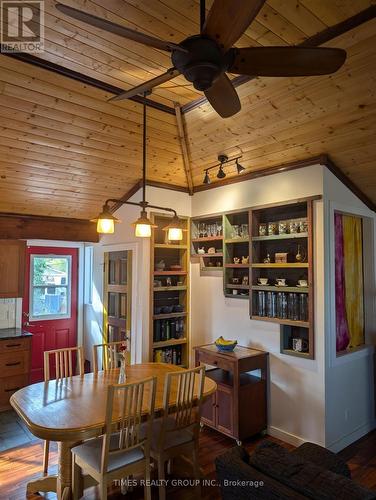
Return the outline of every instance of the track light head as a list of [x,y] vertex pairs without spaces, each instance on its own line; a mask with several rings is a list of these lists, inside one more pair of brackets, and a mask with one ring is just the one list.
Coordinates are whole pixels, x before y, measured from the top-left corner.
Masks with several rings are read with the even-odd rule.
[[223,165],[221,164],[219,167],[218,174],[217,172],[217,177],[218,179],[222,179],[226,177],[226,174],[223,169]]
[[236,159],[236,163],[237,173],[240,174],[244,172],[245,171],[245,167],[243,167],[240,163],[239,165],[238,159]]
[[206,184],[207,185],[211,183],[211,180],[208,172],[206,169],[204,178],[203,183],[204,184]]

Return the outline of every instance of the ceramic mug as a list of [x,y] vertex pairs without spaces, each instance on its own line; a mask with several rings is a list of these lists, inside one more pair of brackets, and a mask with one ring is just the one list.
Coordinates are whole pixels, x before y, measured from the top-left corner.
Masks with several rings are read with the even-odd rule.
[[307,280],[301,279],[303,280],[298,280],[298,285],[301,287],[307,287],[308,285],[308,284]]
[[277,278],[276,281],[277,286],[286,286],[286,280],[285,278],[281,279],[282,278]]
[[268,283],[268,278],[258,278],[258,281],[260,285],[267,285]]
[[292,341],[293,350],[297,352],[307,351],[308,349],[308,342],[305,340],[301,338],[293,338]]

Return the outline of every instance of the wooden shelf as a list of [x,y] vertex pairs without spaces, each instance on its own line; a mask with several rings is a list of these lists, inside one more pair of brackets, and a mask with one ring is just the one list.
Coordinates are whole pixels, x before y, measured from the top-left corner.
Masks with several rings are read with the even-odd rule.
[[187,249],[187,245],[171,244],[154,244],[154,248],[161,249]]
[[224,267],[227,268],[249,268],[250,266],[250,264],[225,264]]
[[294,326],[298,327],[309,328],[311,323],[302,321],[296,321],[287,319],[275,318],[252,315],[250,319],[255,320],[271,322],[283,325]]
[[251,290],[264,291],[275,291],[282,292],[309,293],[309,288],[307,287],[296,287],[284,286],[264,285],[253,285]]
[[187,339],[186,338],[183,338],[179,339],[170,339],[165,341],[153,342],[153,349],[155,349],[173,346],[178,345],[186,344],[187,343]]
[[303,352],[295,351],[292,349],[282,349],[281,352],[283,354],[292,356],[299,357],[307,359],[312,359],[312,355],[308,352]]
[[191,241],[193,243],[205,242],[210,241],[221,241],[223,240],[223,236],[207,236],[209,237],[196,238],[192,238]]
[[308,233],[298,233],[294,234],[282,234],[276,235],[258,236],[252,237],[252,241],[263,241],[282,240],[291,239],[304,238],[308,238]]
[[226,292],[224,293],[225,297],[229,298],[244,299],[249,299],[249,294],[234,294],[226,293]]
[[215,253],[206,253],[202,254],[196,253],[191,254],[191,257],[223,257],[223,252],[219,252]]
[[249,241],[249,237],[246,238],[238,238],[226,239],[224,240],[226,244],[246,243],[250,242]]
[[248,290],[250,289],[249,285],[244,285],[238,284],[240,285],[232,284],[227,284],[226,287],[227,288],[233,289]]
[[187,271],[154,271],[153,274],[155,276],[160,276],[177,275],[186,275],[187,273]]
[[203,266],[199,269],[201,269],[201,271],[212,271],[214,270],[223,272],[223,267],[221,266]]
[[172,318],[185,317],[187,314],[187,312],[175,312],[177,313],[159,314],[153,315],[153,319],[155,320],[160,319],[168,319]]
[[158,292],[173,291],[183,291],[187,290],[187,286],[183,285],[176,286],[154,287],[153,290],[154,292]]
[[253,268],[271,268],[269,269],[278,268],[308,268],[310,264],[306,263],[267,263],[269,264],[263,263],[254,263],[250,265]]

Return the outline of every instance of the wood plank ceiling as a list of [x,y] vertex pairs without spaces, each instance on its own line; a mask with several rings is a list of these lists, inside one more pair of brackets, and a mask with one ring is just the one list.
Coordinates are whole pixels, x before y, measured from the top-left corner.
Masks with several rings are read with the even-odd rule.
[[[130,101],[108,104],[108,93],[2,55],[0,61],[0,211],[84,218],[93,217],[107,197],[120,197],[141,178],[141,105]],[[202,168],[214,164],[218,153],[243,154],[243,163],[248,171],[328,152],[337,164],[376,202],[375,168],[375,104],[376,50],[375,21],[370,21],[360,27],[334,40],[330,45],[347,48],[349,56],[344,69],[330,77],[283,79],[256,79],[238,88],[243,107],[239,115],[223,121],[206,104],[184,115],[194,182],[196,186],[202,184]],[[57,11],[52,0],[46,0],[45,33],[45,51],[39,57],[124,89],[160,74],[172,65],[168,54],[120,38],[66,17]],[[369,7],[371,0],[268,0],[237,46],[278,45],[295,44]],[[199,0],[105,0],[70,0],[71,5],[124,25],[176,42],[198,31]],[[175,116],[148,108],[148,179],[183,186],[187,185]],[[184,105],[201,96],[181,76],[155,89],[152,99],[173,107],[174,102]]]

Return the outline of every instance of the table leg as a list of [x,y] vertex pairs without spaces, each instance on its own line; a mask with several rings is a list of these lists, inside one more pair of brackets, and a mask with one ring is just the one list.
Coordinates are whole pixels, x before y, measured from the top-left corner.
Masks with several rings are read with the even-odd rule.
[[72,482],[72,459],[71,448],[75,446],[80,443],[74,442],[58,442],[58,461],[59,459],[58,467],[57,488],[56,486],[57,498],[60,500],[70,500],[72,491],[71,492]]

